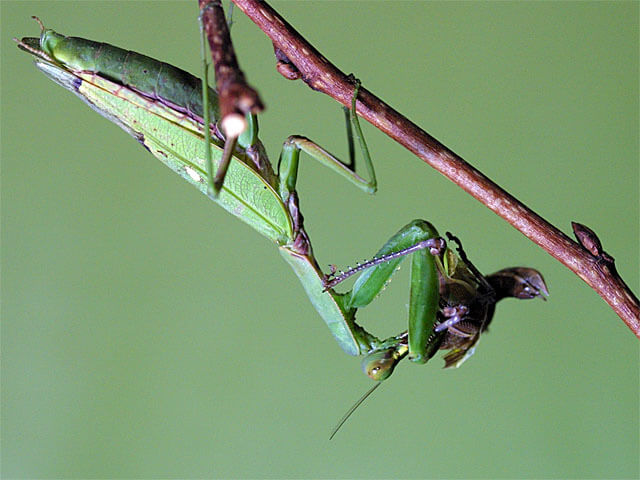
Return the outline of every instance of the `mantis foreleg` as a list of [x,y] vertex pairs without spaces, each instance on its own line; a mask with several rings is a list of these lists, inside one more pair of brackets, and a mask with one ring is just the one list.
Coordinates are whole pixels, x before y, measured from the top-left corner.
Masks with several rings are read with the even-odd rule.
[[[444,242],[433,225],[423,220],[414,220],[397,232],[376,254],[376,258],[388,257],[388,260],[365,270],[356,281],[349,295],[347,304],[352,307],[363,307],[369,304],[379,293],[390,278],[406,254],[412,254],[410,299],[409,306],[408,335],[409,358],[416,363],[424,363],[430,358],[426,355],[428,339],[432,335],[438,307],[439,294],[437,256],[443,250]],[[402,250],[409,252],[395,257],[389,254]],[[422,247],[413,252],[409,249],[417,245]]]
[[[439,272],[442,268],[439,257],[446,245],[433,225],[423,220],[414,220],[396,233],[378,252],[373,260],[337,277],[335,281],[328,279],[325,284],[328,289],[347,278],[352,273],[362,272],[350,292],[345,295],[345,302],[347,306],[354,309],[366,306],[379,294],[405,256],[412,255],[407,347],[410,360],[419,363],[425,363],[433,353],[429,347],[430,341],[435,333],[434,328],[439,302]],[[389,368],[393,367],[405,352],[399,355],[400,341],[395,345],[385,344],[383,349],[386,353],[380,358],[375,357],[376,361],[394,359]],[[376,364],[376,373],[377,378],[380,366]]]

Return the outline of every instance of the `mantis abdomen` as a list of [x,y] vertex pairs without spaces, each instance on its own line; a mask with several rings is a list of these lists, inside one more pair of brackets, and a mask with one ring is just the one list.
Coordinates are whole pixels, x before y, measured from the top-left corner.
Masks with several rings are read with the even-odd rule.
[[[130,88],[147,97],[159,101],[176,110],[182,112],[199,121],[203,119],[202,96],[202,84],[200,80],[183,70],[150,57],[105,43],[97,42],[77,37],[68,37],[57,33],[50,29],[43,29],[40,38],[40,46],[45,53],[72,71],[91,72]],[[217,93],[209,87],[210,118],[213,123],[219,118]]]

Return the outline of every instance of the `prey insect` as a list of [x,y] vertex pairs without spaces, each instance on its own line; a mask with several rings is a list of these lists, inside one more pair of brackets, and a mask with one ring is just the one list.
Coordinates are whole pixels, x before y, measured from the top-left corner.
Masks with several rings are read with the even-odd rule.
[[[365,144],[361,142],[369,179],[365,179],[356,173],[352,162],[343,162],[311,140],[300,136],[290,136],[284,143],[278,166],[274,169],[258,136],[257,116],[247,115],[248,129],[239,137],[218,196],[211,196],[205,151],[212,150],[214,174],[225,147],[225,139],[217,124],[220,119],[216,91],[207,87],[208,103],[203,103],[201,82],[185,71],[146,56],[107,44],[74,37],[66,37],[44,27],[39,21],[42,30],[39,38],[25,37],[17,45],[32,55],[38,68],[52,80],[76,95],[93,109],[125,130],[159,160],[226,210],[275,243],[280,253],[298,277],[311,302],[342,349],[350,355],[364,355],[363,369],[370,378],[379,382],[389,377],[398,363],[406,357],[416,363],[425,363],[440,349],[450,350],[445,357],[445,367],[459,366],[472,352],[482,332],[486,330],[493,316],[496,302],[503,298],[533,298],[548,294],[541,273],[531,268],[507,268],[485,277],[469,261],[455,237],[450,236],[449,241],[458,243],[458,254],[449,248],[434,226],[425,220],[413,220],[393,235],[371,261],[341,275],[326,275],[319,267],[303,224],[296,184],[301,151],[318,161],[368,193],[376,191],[375,172]],[[380,339],[356,323],[356,313],[375,299],[403,259],[411,257],[411,284],[407,330],[388,338]],[[349,118],[358,138],[362,138],[355,110],[360,83],[355,82]],[[348,292],[338,293],[334,287],[355,273],[360,276]],[[204,125],[205,111],[212,120],[210,125]],[[208,145],[204,139],[207,128],[212,139]]]

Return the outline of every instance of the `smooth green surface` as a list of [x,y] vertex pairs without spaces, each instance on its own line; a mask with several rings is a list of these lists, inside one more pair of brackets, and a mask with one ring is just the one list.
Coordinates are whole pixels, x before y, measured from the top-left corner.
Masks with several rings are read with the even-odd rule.
[[324,286],[318,273],[307,257],[292,254],[289,250],[281,248],[280,253],[298,277],[311,303],[315,307],[317,312],[323,319],[334,338],[344,352],[350,355],[360,355],[369,350],[371,344],[367,342],[359,342],[358,336],[354,334],[356,327],[353,322],[354,312],[345,307],[342,296],[328,295],[324,292]]
[[[196,73],[200,69],[195,0],[191,2],[1,2],[2,12],[2,477],[16,477],[273,477],[633,478],[638,476],[638,341],[597,295],[567,270],[478,203],[368,125],[364,128],[378,172],[379,193],[371,198],[314,162],[303,162],[298,183],[305,223],[320,262],[343,266],[373,255],[392,233],[413,218],[427,218],[442,232],[450,229],[461,238],[471,259],[486,273],[514,264],[536,267],[545,275],[551,294],[549,302],[501,302],[489,334],[482,338],[474,357],[458,370],[442,371],[439,357],[422,367],[406,362],[354,415],[330,444],[326,436],[345,410],[369,385],[356,359],[341,352],[290,271],[271,244],[181,181],[125,134],[40,74],[9,38],[37,34],[32,14],[61,32],[125,46]],[[638,3],[273,2],[276,8],[329,58],[545,217],[569,233],[569,221],[581,221],[596,231],[624,277],[638,293]],[[301,133],[344,157],[344,120],[338,105],[301,84],[288,82],[275,73],[271,43],[237,9],[232,33],[242,67],[261,92],[269,111],[261,118],[261,137],[274,161],[286,136]],[[408,290],[407,267],[359,319],[382,337],[406,326]]]

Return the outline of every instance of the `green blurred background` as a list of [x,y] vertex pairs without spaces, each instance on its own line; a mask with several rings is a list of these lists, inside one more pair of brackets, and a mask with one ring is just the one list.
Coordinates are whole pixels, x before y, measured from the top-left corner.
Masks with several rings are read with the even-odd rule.
[[[369,125],[364,128],[378,171],[380,192],[371,198],[311,161],[302,163],[298,193],[319,262],[344,266],[372,255],[393,232],[413,218],[427,218],[441,229],[458,233],[475,265],[487,272],[514,265],[534,266],[544,273],[552,295],[547,303],[504,301],[474,358],[457,371],[442,371],[440,357],[424,367],[406,364],[356,413],[332,442],[327,439],[332,426],[370,384],[360,371],[359,360],[342,353],[274,247],[175,176],[124,133],[39,73],[10,39],[39,33],[31,14],[59,32],[118,44],[198,73],[199,55],[196,2],[2,2],[2,477],[122,477],[577,478],[638,478],[638,340],[595,293],[565,268],[476,201]],[[354,73],[372,90],[565,232],[576,219],[598,232],[628,283],[638,293],[638,3],[380,2],[286,2],[272,4],[340,69]],[[341,113],[336,103],[297,82],[287,82],[275,72],[272,46],[265,36],[237,9],[232,33],[241,65],[269,108],[261,120],[261,135],[274,161],[287,135],[304,134],[342,155],[346,151]],[[358,317],[379,335],[397,333],[406,321],[408,291],[406,266],[375,304]]]

